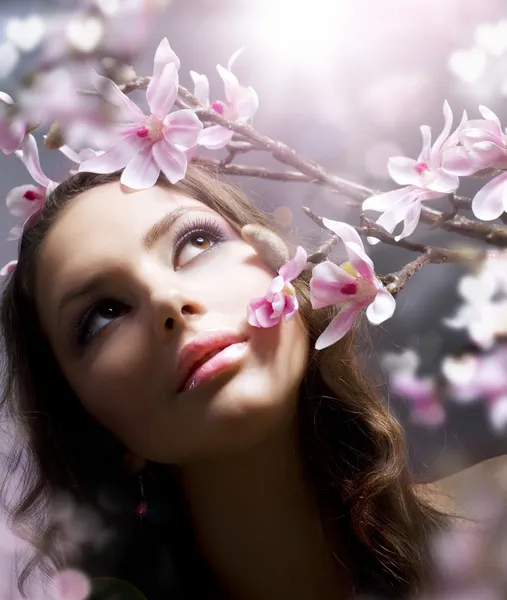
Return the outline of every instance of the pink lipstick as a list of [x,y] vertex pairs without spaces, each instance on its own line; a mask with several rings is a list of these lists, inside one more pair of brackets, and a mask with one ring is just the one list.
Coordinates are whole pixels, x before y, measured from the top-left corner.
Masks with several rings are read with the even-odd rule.
[[237,365],[241,360],[245,353],[247,346],[247,341],[232,344],[221,350],[207,359],[191,372],[184,384],[182,390],[186,391],[194,388],[203,382],[211,379],[229,368]]
[[238,333],[224,330],[202,332],[184,346],[180,351],[176,371],[179,377],[179,382],[176,388],[178,392],[195,387],[201,382],[238,363],[246,350],[247,342],[247,337]]

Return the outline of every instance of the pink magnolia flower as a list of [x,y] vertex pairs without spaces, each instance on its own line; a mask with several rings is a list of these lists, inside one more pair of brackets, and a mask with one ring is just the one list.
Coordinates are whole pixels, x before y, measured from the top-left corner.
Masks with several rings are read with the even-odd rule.
[[356,317],[362,309],[366,309],[366,316],[371,323],[379,324],[391,317],[395,309],[395,300],[375,275],[372,261],[365,253],[362,241],[356,230],[348,224],[323,218],[324,226],[333,232],[343,240],[350,261],[340,267],[329,261],[318,264],[314,267],[310,284],[310,295],[312,307],[315,309],[337,304],[344,306],[316,341],[315,349],[322,349],[338,341],[350,330]]
[[153,187],[162,171],[171,183],[179,182],[185,175],[188,161],[186,152],[196,145],[203,125],[192,110],[186,109],[170,113],[178,94],[178,75],[179,61],[170,46],[168,41],[165,37],[159,45],[155,55],[153,75],[148,86],[146,96],[151,112],[149,116],[145,115],[138,106],[125,95],[111,79],[96,75],[96,87],[106,99],[117,106],[130,122],[119,127],[120,139],[113,148],[101,155],[82,162],[79,168],[79,172],[109,173],[124,168],[121,178],[121,183],[133,189],[144,189]]
[[429,426],[437,426],[442,424],[445,420],[445,412],[436,391],[436,387],[434,378],[430,376],[420,377],[414,373],[406,372],[396,372],[391,374],[389,381],[392,391],[399,396],[408,400],[410,409],[410,417],[412,422]]
[[9,239],[12,240],[18,239],[27,225],[40,211],[44,204],[47,194],[53,190],[57,183],[48,178],[41,169],[36,141],[33,135],[29,134],[24,139],[21,150],[16,151],[16,155],[22,160],[31,175],[38,185],[29,184],[15,187],[7,194],[6,201],[7,208],[12,215],[21,217],[22,224],[14,227],[9,234]]
[[413,350],[407,350],[401,354],[387,353],[383,358],[383,366],[388,371],[390,389],[396,394],[408,401],[411,422],[433,427],[443,424],[446,415],[437,391],[435,378],[430,376],[422,377],[416,374],[420,363],[419,357]]
[[[258,108],[259,103],[257,94],[252,87],[246,87],[240,84],[237,78],[232,72],[232,66],[244,49],[240,49],[234,53],[228,62],[227,69],[217,64],[217,70],[224,83],[226,102],[219,101],[209,102],[210,88],[208,79],[205,75],[189,71],[194,84],[194,94],[201,104],[207,107],[211,107],[217,112],[231,121],[248,122],[253,118]],[[203,129],[199,139],[199,144],[209,149],[220,149],[227,145],[233,137],[233,132],[219,125],[214,125]]]
[[253,299],[249,304],[247,311],[248,313],[248,323],[253,326],[266,328],[274,326],[280,323],[282,317],[289,319],[293,317],[298,309],[299,305],[294,287],[289,283],[297,278],[305,267],[307,260],[307,252],[299,245],[294,258],[290,260],[278,270],[278,276],[273,279],[265,296]]
[[13,113],[14,102],[11,96],[3,92],[0,92],[0,148],[4,154],[10,154],[17,150],[21,147],[27,128],[27,124],[24,118],[19,114]]
[[111,144],[112,136],[110,130],[108,116],[110,111],[106,110],[104,99],[99,96],[92,96],[80,94],[80,89],[89,87],[93,84],[95,75],[92,66],[85,61],[71,66],[59,66],[40,73],[32,84],[19,92],[19,105],[23,114],[28,121],[46,125],[57,121],[60,131],[67,143],[73,146],[79,146],[90,145],[93,138],[100,138],[101,148]]
[[[423,142],[423,149],[416,160],[406,157],[392,157],[388,162],[389,174],[395,182],[406,187],[368,198],[363,202],[362,210],[372,210],[383,213],[376,222],[392,234],[397,225],[403,221],[404,225],[402,232],[394,237],[397,241],[404,238],[413,233],[419,221],[421,208],[421,202],[435,199],[455,191],[459,185],[459,177],[448,172],[442,165],[443,156],[446,150],[457,145],[459,140],[459,135],[466,121],[465,111],[461,121],[454,133],[450,134],[453,120],[453,115],[449,104],[445,101],[443,109],[445,121],[444,128],[432,146],[431,141],[431,129],[427,126],[422,126],[421,131]],[[374,244],[380,242],[377,238],[369,237],[367,242]]]
[[493,346],[496,336],[505,332],[507,327],[507,286],[505,276],[505,264],[503,274],[494,263],[490,266],[487,261],[479,274],[462,276],[458,284],[457,289],[464,302],[458,309],[453,317],[443,319],[443,323],[447,326],[454,329],[465,329],[472,341],[485,350],[489,349]]
[[[507,137],[496,114],[485,106],[480,106],[479,110],[484,119],[472,120],[467,123],[460,135],[461,146],[449,149],[445,152],[443,163],[446,170],[457,175],[472,175],[478,171],[488,168],[507,169]],[[485,185],[475,196],[472,202],[472,211],[477,218],[485,221],[494,220],[507,210],[507,173],[502,173]]]
[[495,430],[502,430],[507,424],[507,344],[498,346],[488,353],[474,355],[470,354],[459,357],[446,357],[442,363],[442,371],[448,382],[450,397],[459,402],[469,402],[474,400],[483,399],[488,410],[490,422]]

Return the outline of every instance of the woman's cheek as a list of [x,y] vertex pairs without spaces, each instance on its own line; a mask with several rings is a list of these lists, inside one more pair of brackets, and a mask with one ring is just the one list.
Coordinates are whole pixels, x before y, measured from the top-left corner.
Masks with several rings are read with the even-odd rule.
[[208,296],[213,303],[218,302],[229,310],[232,308],[244,310],[246,316],[247,305],[254,298],[264,296],[268,290],[270,283],[276,275],[267,268],[252,248],[242,242],[239,248],[235,245],[225,246],[217,254],[217,259],[207,266],[199,279],[201,283],[203,297]]

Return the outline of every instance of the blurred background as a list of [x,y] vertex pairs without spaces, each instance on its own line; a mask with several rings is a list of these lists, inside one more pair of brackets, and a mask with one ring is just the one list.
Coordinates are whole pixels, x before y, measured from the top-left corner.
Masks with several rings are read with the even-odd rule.
[[[380,191],[397,188],[387,173],[387,159],[397,155],[416,157],[421,150],[420,124],[431,125],[435,138],[443,127],[442,105],[447,98],[458,122],[465,108],[470,118],[479,118],[478,105],[485,104],[507,123],[507,6],[504,0],[433,0],[177,0],[166,2],[143,40],[143,51],[133,65],[138,75],[151,75],[153,54],[160,40],[166,35],[181,60],[180,82],[191,89],[190,69],[209,75],[213,91],[223,93],[215,64],[226,65],[229,57],[240,47],[246,48],[233,69],[241,82],[256,89],[261,103],[253,125],[261,132],[286,143],[300,153],[321,163],[329,172]],[[412,278],[399,298],[394,317],[372,331],[374,364],[387,351],[415,350],[420,357],[420,375],[433,375],[439,371],[442,358],[467,344],[467,333],[443,327],[441,319],[451,316],[460,302],[455,287],[465,268],[452,265],[428,265]],[[430,480],[507,451],[507,430],[493,431],[489,423],[487,408],[481,401],[464,405],[447,402],[445,423],[431,427],[412,422],[406,400],[387,390],[389,404],[406,426],[414,472],[422,479]],[[305,204],[324,216],[358,225],[359,210],[348,205],[346,199],[321,187],[305,183],[284,183],[237,177],[233,181],[247,191],[253,201],[272,214],[279,226],[301,244],[318,243],[324,236],[300,211]],[[0,89],[15,96],[15,80],[34,63],[36,50],[12,52],[12,19],[20,19],[25,38],[38,33],[24,20],[36,14],[45,20],[60,19],[84,2],[49,0],[32,1],[2,0],[0,4]],[[397,270],[416,255],[400,248],[365,245],[380,275]],[[4,197],[12,187],[31,182],[22,163],[13,154],[0,161],[0,196]],[[16,256],[16,242],[3,241],[16,221],[0,204],[0,260],[4,263]],[[470,241],[421,225],[411,239],[445,246]],[[45,172],[55,180],[63,178],[70,164],[60,153],[42,149],[41,159]],[[274,160],[261,152],[240,156],[238,163],[276,167]],[[459,192],[468,197],[479,188],[479,182],[465,181]],[[448,210],[445,200],[433,202],[435,207]],[[381,381],[387,377],[374,367]]]

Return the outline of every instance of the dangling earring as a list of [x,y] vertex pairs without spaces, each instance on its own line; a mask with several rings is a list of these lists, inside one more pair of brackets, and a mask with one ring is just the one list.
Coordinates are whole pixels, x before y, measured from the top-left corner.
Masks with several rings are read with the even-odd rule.
[[146,516],[147,510],[147,504],[145,500],[143,480],[142,473],[138,473],[138,478],[140,486],[141,496],[141,500],[136,509],[136,515],[141,519]]

